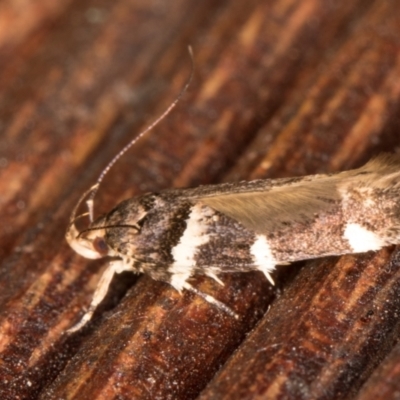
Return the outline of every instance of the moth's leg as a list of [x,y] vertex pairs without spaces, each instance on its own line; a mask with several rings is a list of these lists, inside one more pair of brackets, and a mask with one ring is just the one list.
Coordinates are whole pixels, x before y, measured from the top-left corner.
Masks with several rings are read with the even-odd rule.
[[239,320],[239,316],[230,308],[223,303],[219,301],[212,296],[204,293],[198,290],[186,282],[183,288],[187,290],[192,292],[201,297],[209,303],[215,306],[234,318]]
[[94,312],[99,304],[102,302],[106,295],[113,277],[116,273],[118,274],[124,271],[131,271],[132,267],[127,263],[122,260],[114,260],[109,263],[109,265],[103,273],[98,283],[95,291],[90,305],[87,311],[79,322],[67,331],[67,333],[71,333],[75,332],[79,330],[89,322],[92,317]]
[[177,274],[172,274],[170,284],[179,292],[181,293],[183,289],[190,291],[203,298],[203,299],[217,307],[236,319],[240,318],[236,313],[223,303],[219,301],[212,296],[204,293],[198,290],[191,285],[187,281],[191,275],[190,273],[181,273]]
[[214,272],[210,271],[206,271],[205,274],[209,277],[213,279],[219,284],[222,286],[224,286],[224,283]]
[[265,268],[262,266],[258,267],[259,271],[263,272],[263,273],[269,282],[274,286],[275,286],[275,283],[271,275],[270,276],[270,272],[269,269]]

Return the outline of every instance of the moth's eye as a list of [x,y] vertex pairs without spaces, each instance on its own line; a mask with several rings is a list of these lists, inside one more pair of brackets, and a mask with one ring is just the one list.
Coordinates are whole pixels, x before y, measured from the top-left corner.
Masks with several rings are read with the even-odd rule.
[[108,252],[108,246],[103,237],[96,237],[93,241],[93,247],[99,254],[106,255]]

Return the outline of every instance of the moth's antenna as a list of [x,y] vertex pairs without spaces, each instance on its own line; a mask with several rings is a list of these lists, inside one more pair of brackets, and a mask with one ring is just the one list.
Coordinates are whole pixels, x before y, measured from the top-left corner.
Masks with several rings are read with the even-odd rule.
[[89,192],[90,194],[88,199],[86,202],[88,207],[88,211],[90,222],[93,222],[93,206],[94,198],[96,194],[101,183],[105,176],[113,166],[133,145],[149,131],[153,128],[168,115],[177,104],[187,90],[192,80],[194,72],[194,65],[193,52],[191,46],[188,46],[188,51],[190,56],[191,62],[191,71],[188,79],[185,85],[176,98],[168,107],[157,119],[141,132],[124,147],[109,163],[104,169],[101,173],[95,185],[91,188]]

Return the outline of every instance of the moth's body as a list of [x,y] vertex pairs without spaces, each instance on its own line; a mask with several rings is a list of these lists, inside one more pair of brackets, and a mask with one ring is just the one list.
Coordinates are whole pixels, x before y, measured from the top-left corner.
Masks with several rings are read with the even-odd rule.
[[[359,169],[332,175],[318,175],[305,177],[274,180],[261,180],[231,184],[205,186],[193,189],[180,189],[164,191],[158,194],[149,194],[123,201],[109,213],[93,222],[88,229],[79,234],[73,223],[67,233],[67,240],[77,252],[90,258],[108,256],[117,257],[121,260],[111,264],[106,281],[107,288],[113,273],[128,270],[148,274],[154,279],[171,283],[177,290],[194,289],[188,282],[191,276],[199,273],[208,275],[220,282],[218,275],[230,272],[243,272],[260,269],[270,281],[270,273],[277,265],[295,261],[325,256],[369,251],[400,242],[400,205],[398,201],[400,186],[400,158],[393,156],[381,156]],[[93,309],[102,298],[99,294],[97,300],[93,300],[91,310],[83,323],[89,319]],[[221,305],[215,299],[205,296],[209,301]]]

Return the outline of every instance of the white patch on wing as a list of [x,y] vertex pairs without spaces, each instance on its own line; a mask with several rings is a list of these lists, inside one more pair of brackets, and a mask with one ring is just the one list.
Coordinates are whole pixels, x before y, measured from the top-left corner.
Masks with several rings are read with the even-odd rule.
[[179,291],[183,289],[188,278],[192,275],[196,262],[195,257],[198,247],[207,243],[210,239],[209,235],[207,235],[207,225],[204,220],[206,217],[212,216],[213,212],[209,207],[197,204],[192,207],[189,217],[186,221],[186,228],[179,242],[171,251],[174,261],[169,270],[172,274],[170,284]]
[[385,241],[376,234],[357,223],[347,223],[344,232],[344,236],[348,241],[351,247],[354,252],[359,253],[365,252],[373,250],[377,250],[386,245]]
[[252,246],[251,245],[250,251],[253,257],[255,265],[257,265],[259,270],[263,272],[269,281],[274,285],[274,282],[270,274],[274,269],[278,262],[274,257],[267,239],[264,235],[256,235],[256,239]]

